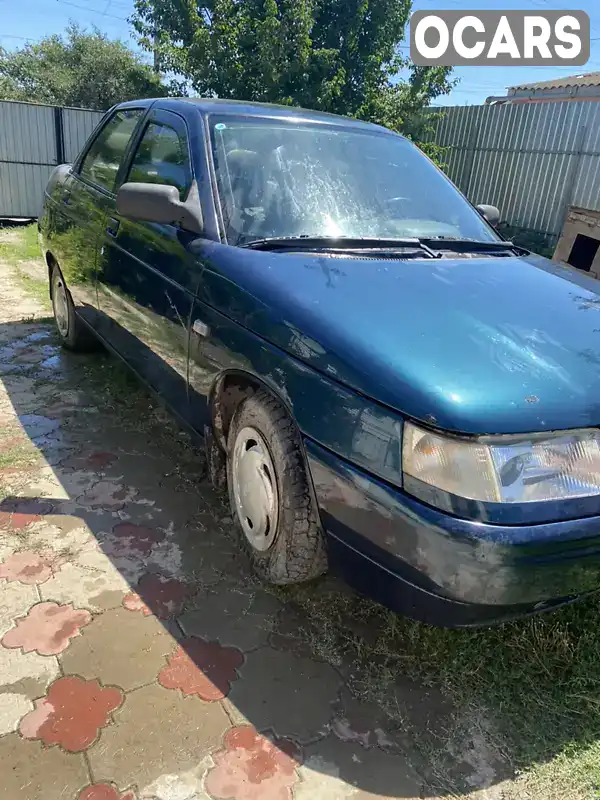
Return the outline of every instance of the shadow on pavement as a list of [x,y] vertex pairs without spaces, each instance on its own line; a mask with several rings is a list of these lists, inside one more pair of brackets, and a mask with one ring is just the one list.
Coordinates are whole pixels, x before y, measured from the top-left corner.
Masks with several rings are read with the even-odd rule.
[[[273,591],[256,582],[238,545],[226,502],[215,494],[204,478],[203,455],[116,361],[103,354],[82,357],[60,351],[48,321],[8,323],[0,326],[0,377],[10,402],[0,406],[0,482],[5,498],[0,504],[0,577],[38,587],[40,602],[90,611],[92,618],[69,638],[68,627],[54,631],[62,672],[121,689],[124,699],[111,724],[104,727],[88,754],[92,771],[122,788],[153,785],[167,776],[189,776],[207,752],[221,752],[224,765],[231,740],[222,738],[228,728],[250,726],[269,735],[276,746],[266,754],[250,737],[244,746],[250,754],[240,773],[257,788],[256,798],[285,797],[274,790],[293,786],[295,798],[357,798],[376,796],[399,798],[430,797],[497,784],[511,772],[506,762],[483,745],[465,744],[463,750],[444,746],[454,724],[454,711],[439,690],[389,671],[380,631],[360,609],[369,605],[331,577],[306,588]],[[213,766],[205,783],[217,797],[218,769]],[[377,699],[384,696],[397,713],[388,717]],[[50,625],[57,606],[49,606],[41,628]],[[308,610],[312,603],[329,611],[313,616]],[[290,777],[289,756],[302,766]]]

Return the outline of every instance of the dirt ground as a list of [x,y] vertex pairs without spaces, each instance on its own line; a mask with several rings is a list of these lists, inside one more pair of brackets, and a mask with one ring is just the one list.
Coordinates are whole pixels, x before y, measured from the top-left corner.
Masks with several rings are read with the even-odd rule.
[[[256,581],[238,547],[227,504],[207,485],[202,452],[114,359],[102,353],[82,357],[60,350],[44,301],[25,291],[15,265],[0,261],[0,492],[0,787],[3,800],[349,800],[467,796],[488,800],[513,796],[510,763],[489,742],[494,740],[484,716],[461,716],[440,687],[399,673],[390,681],[389,668],[377,658],[383,634],[354,613],[363,602],[332,576],[301,590],[269,590]],[[349,636],[364,642],[365,654],[339,646]],[[313,602],[330,609],[317,620],[305,611]]]

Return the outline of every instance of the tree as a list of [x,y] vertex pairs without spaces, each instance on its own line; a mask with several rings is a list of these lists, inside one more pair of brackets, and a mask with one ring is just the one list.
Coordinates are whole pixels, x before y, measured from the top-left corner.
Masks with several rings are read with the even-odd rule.
[[164,96],[167,92],[158,75],[121,41],[110,40],[96,28],[90,33],[72,23],[67,29],[64,37],[52,35],[35,44],[29,44],[19,50],[8,52],[0,47],[0,98],[30,101],[103,110],[118,102],[140,97]]
[[416,136],[418,125],[416,121],[431,99],[450,91],[449,69],[416,67],[401,56],[398,48],[410,15],[411,0],[136,0],[133,22],[142,46],[157,53],[163,68],[186,79],[194,90],[202,95],[299,105],[379,122]]

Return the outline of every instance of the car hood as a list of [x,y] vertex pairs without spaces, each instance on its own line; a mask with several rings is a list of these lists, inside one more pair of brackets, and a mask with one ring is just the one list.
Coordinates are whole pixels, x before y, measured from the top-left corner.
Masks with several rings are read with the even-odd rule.
[[538,256],[425,259],[332,258],[313,254],[285,254],[250,251],[219,245],[204,245],[201,256],[204,267],[199,298],[267,340],[334,379],[406,415],[444,429],[467,433],[519,433],[600,425],[600,282]]

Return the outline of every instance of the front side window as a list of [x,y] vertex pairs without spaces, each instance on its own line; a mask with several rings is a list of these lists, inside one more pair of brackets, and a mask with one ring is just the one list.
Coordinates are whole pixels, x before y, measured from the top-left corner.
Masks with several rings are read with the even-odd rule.
[[174,186],[179,190],[180,199],[184,200],[190,187],[191,181],[191,171],[189,159],[187,141],[184,135],[168,125],[150,122],[143,135],[133,160],[127,180],[128,182],[155,183]]
[[211,120],[211,138],[219,192],[228,242],[239,245],[257,238],[312,236],[387,238],[404,237],[448,237],[498,242],[498,237],[447,178],[411,143],[403,137],[372,131],[297,122],[222,117]]
[[86,179],[110,191],[114,190],[117,174],[134,130],[141,116],[144,112],[143,109],[123,109],[115,112],[100,131],[90,147],[81,164],[80,173]]

